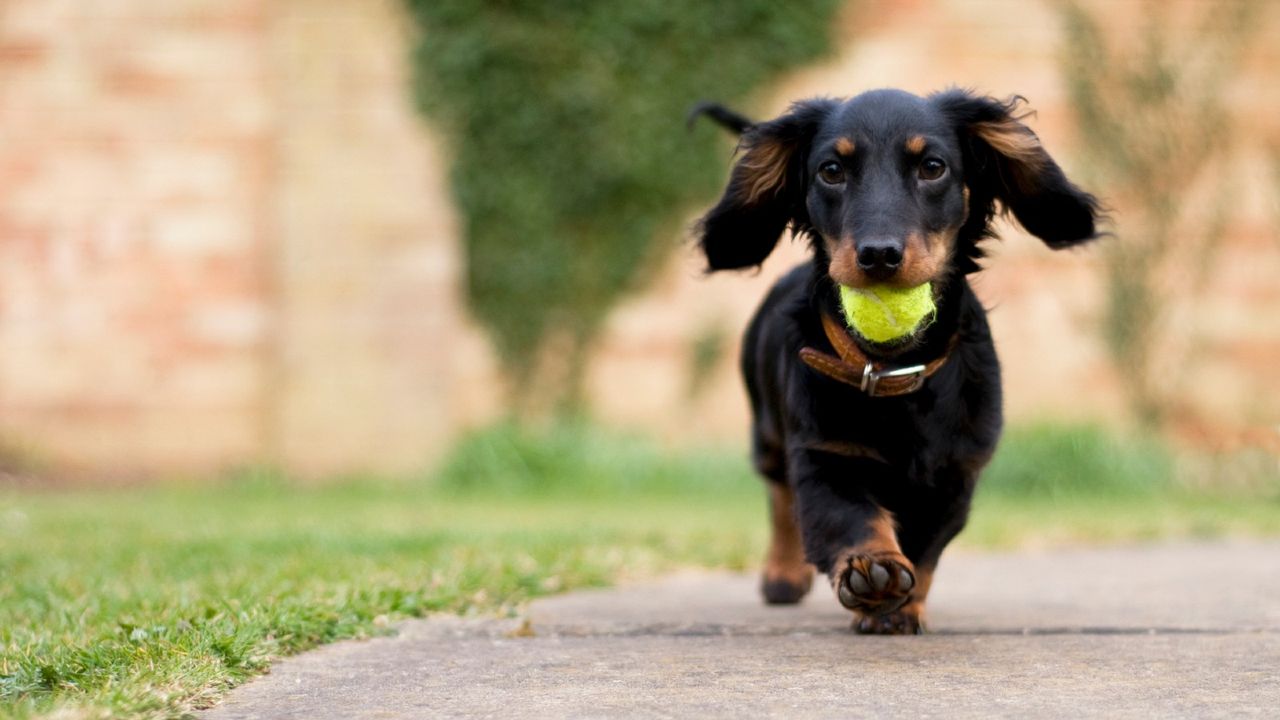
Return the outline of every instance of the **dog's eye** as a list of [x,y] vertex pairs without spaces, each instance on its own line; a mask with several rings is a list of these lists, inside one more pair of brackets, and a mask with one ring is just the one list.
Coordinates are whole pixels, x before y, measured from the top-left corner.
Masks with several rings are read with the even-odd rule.
[[843,168],[839,163],[832,161],[828,161],[820,166],[818,172],[819,176],[825,183],[835,185],[844,182],[844,172]]
[[935,180],[943,176],[946,170],[946,166],[944,162],[936,158],[927,158],[920,163],[918,170],[918,175],[921,180]]

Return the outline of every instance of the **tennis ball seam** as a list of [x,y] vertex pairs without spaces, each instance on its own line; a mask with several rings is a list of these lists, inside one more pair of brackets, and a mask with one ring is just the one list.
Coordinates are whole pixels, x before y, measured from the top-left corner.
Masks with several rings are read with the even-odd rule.
[[876,304],[877,308],[883,313],[885,318],[892,328],[900,334],[904,334],[911,329],[903,330],[896,314],[893,310],[877,293],[870,289],[865,289],[854,288],[854,290],[868,300]]

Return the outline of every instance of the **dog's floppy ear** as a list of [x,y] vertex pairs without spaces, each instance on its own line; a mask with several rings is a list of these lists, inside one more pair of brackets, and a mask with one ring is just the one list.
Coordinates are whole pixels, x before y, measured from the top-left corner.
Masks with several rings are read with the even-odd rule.
[[931,98],[951,120],[964,147],[966,183],[971,187],[973,203],[986,203],[988,212],[992,198],[998,199],[1026,230],[1040,238],[1051,248],[1059,249],[1096,238],[1099,207],[1096,198],[1072,184],[1058,165],[1048,154],[1033,131],[1021,122],[1017,113],[1022,99],[1015,97],[1007,101],[978,96],[963,90],[954,89],[937,94]]
[[805,165],[809,145],[820,123],[835,105],[834,101],[822,99],[795,103],[788,113],[771,121],[755,124],[746,129],[739,144],[741,156],[732,171],[728,185],[720,201],[701,220],[698,226],[701,246],[707,258],[709,270],[740,269],[761,264],[771,252],[788,223],[795,221],[797,228],[807,224],[805,205]]

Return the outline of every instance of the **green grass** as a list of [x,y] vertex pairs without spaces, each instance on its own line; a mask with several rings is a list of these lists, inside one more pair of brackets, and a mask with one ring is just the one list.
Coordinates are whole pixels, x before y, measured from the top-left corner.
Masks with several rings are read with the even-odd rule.
[[[682,565],[754,568],[765,543],[764,497],[740,453],[732,451],[669,452],[639,440],[577,427],[560,427],[534,436],[503,427],[469,438],[429,482],[358,482],[301,488],[268,474],[251,474],[215,487],[173,487],[118,490],[0,491],[0,716],[38,716],[62,711],[73,717],[170,717],[207,704],[227,688],[262,670],[272,658],[336,639],[377,634],[397,619],[434,613],[509,612],[532,596],[660,573]],[[1044,428],[1012,433],[985,479],[970,527],[959,542],[971,548],[1234,534],[1280,534],[1280,484],[1273,464],[1260,463],[1256,478],[1228,494],[1188,490],[1168,452],[1158,443],[1117,442],[1098,430]]]

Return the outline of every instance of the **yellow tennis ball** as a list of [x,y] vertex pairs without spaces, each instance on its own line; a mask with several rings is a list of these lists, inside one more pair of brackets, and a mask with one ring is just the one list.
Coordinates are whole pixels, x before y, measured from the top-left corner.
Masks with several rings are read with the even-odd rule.
[[884,285],[878,285],[865,288],[853,288],[841,285],[840,292],[841,305],[848,325],[861,336],[875,343],[888,343],[911,335],[934,318],[936,311],[930,282],[915,287],[902,289]]

